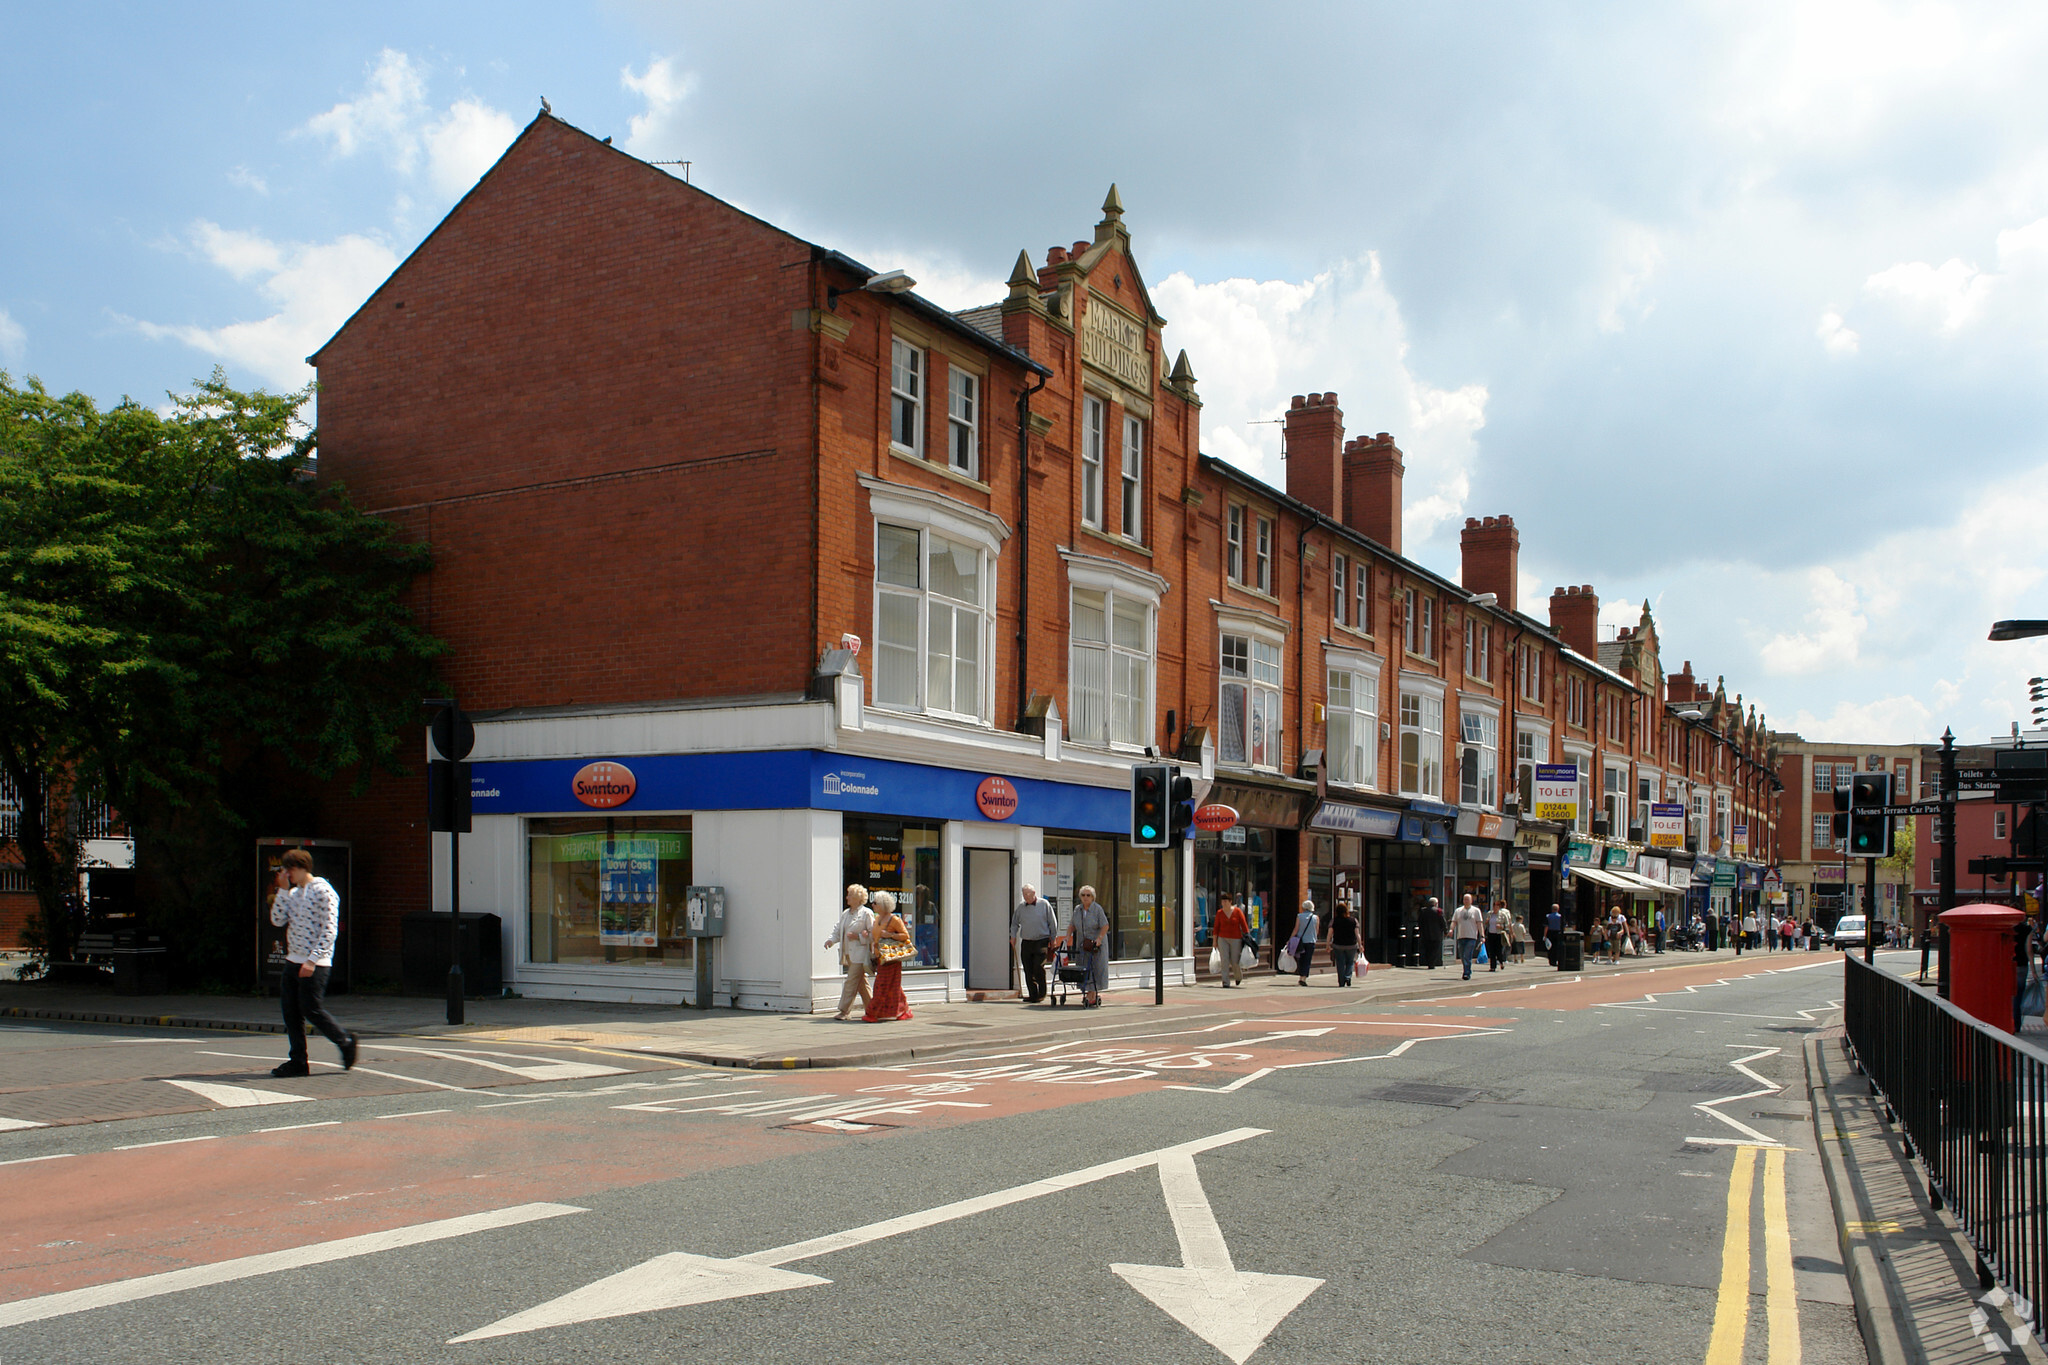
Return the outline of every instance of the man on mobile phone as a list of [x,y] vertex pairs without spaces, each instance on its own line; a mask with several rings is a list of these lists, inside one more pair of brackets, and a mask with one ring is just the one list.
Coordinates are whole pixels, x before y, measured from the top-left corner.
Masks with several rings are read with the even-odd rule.
[[308,1020],[338,1048],[344,1070],[353,1068],[357,1053],[357,1038],[345,1032],[327,1011],[323,999],[330,972],[339,923],[339,898],[331,883],[313,874],[311,854],[297,847],[284,853],[270,913],[271,924],[287,928],[287,962],[280,980],[281,1005],[289,1042],[289,1059],[270,1073],[278,1078],[309,1075],[305,1026]]

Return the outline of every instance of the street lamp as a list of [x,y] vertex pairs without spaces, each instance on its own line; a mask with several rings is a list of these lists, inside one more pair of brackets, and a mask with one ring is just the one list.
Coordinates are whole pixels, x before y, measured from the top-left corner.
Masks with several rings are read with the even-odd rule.
[[2015,619],[1995,622],[1987,638],[1992,641],[2008,641],[2048,635],[2048,620],[2030,619]]

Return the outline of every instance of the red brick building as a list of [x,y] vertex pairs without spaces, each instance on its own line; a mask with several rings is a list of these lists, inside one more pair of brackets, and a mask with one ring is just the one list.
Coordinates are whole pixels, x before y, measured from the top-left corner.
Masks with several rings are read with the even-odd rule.
[[[503,916],[507,975],[525,992],[675,1000],[692,994],[689,886],[723,886],[727,923],[716,961],[719,999],[792,1010],[837,998],[838,966],[822,943],[849,881],[897,893],[921,948],[907,981],[925,997],[1009,986],[1008,912],[1023,881],[1066,907],[1088,883],[1111,914],[1116,978],[1148,981],[1159,902],[1170,977],[1190,977],[1217,889],[1253,895],[1270,944],[1304,894],[1355,906],[1376,957],[1394,950],[1421,897],[1473,893],[1547,906],[1570,854],[1600,898],[1676,902],[1694,883],[1692,852],[1730,854],[1735,822],[1771,820],[1756,717],[1662,668],[1653,620],[1603,642],[1591,588],[1558,589],[1542,622],[1516,603],[1519,532],[1507,516],[1468,522],[1461,582],[1400,555],[1402,454],[1389,434],[1347,440],[1335,394],[1303,395],[1287,413],[1287,490],[1200,455],[1200,397],[1186,353],[1169,356],[1114,187],[1089,238],[1017,259],[1005,298],[953,314],[834,250],[802,241],[544,114],[320,352],[322,478],[436,548],[416,608],[449,644],[448,681],[479,722],[463,905]],[[420,782],[386,781],[364,799],[332,796],[319,834],[355,840],[359,960],[395,975],[399,922],[445,886],[445,840],[425,835]],[[1165,887],[1153,887],[1151,855],[1126,844],[1128,769],[1148,749],[1177,756],[1244,819],[1169,858]],[[1573,823],[1524,821],[1538,765],[1574,762],[1582,775]],[[1662,848],[1650,847],[1652,805],[1693,811]]]

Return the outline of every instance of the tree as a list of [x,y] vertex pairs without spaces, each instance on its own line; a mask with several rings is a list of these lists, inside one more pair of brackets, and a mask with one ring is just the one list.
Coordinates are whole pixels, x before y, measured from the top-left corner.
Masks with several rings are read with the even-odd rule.
[[441,644],[413,625],[403,595],[430,560],[426,547],[398,542],[391,527],[354,509],[343,492],[316,490],[310,475],[315,436],[296,427],[311,390],[285,395],[234,391],[219,372],[163,415],[126,400],[102,412],[83,394],[54,397],[34,378],[21,388],[0,371],[0,765],[23,798],[16,840],[42,912],[43,952],[60,959],[71,950],[62,900],[74,853],[66,831],[42,815],[51,795],[66,788],[97,792],[127,817],[146,859],[152,826],[166,838],[233,827],[248,795],[229,786],[238,774],[277,766],[319,779],[380,765],[397,770],[400,732],[414,726]]

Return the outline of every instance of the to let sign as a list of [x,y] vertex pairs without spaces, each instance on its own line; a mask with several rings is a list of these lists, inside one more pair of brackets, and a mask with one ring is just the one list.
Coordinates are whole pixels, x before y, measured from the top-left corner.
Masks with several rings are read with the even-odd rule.
[[1686,810],[1683,804],[1659,804],[1651,805],[1648,832],[1648,841],[1652,847],[1675,848],[1683,846]]
[[1536,765],[1533,779],[1532,814],[1536,819],[1571,821],[1577,819],[1579,786],[1578,769],[1575,764]]

